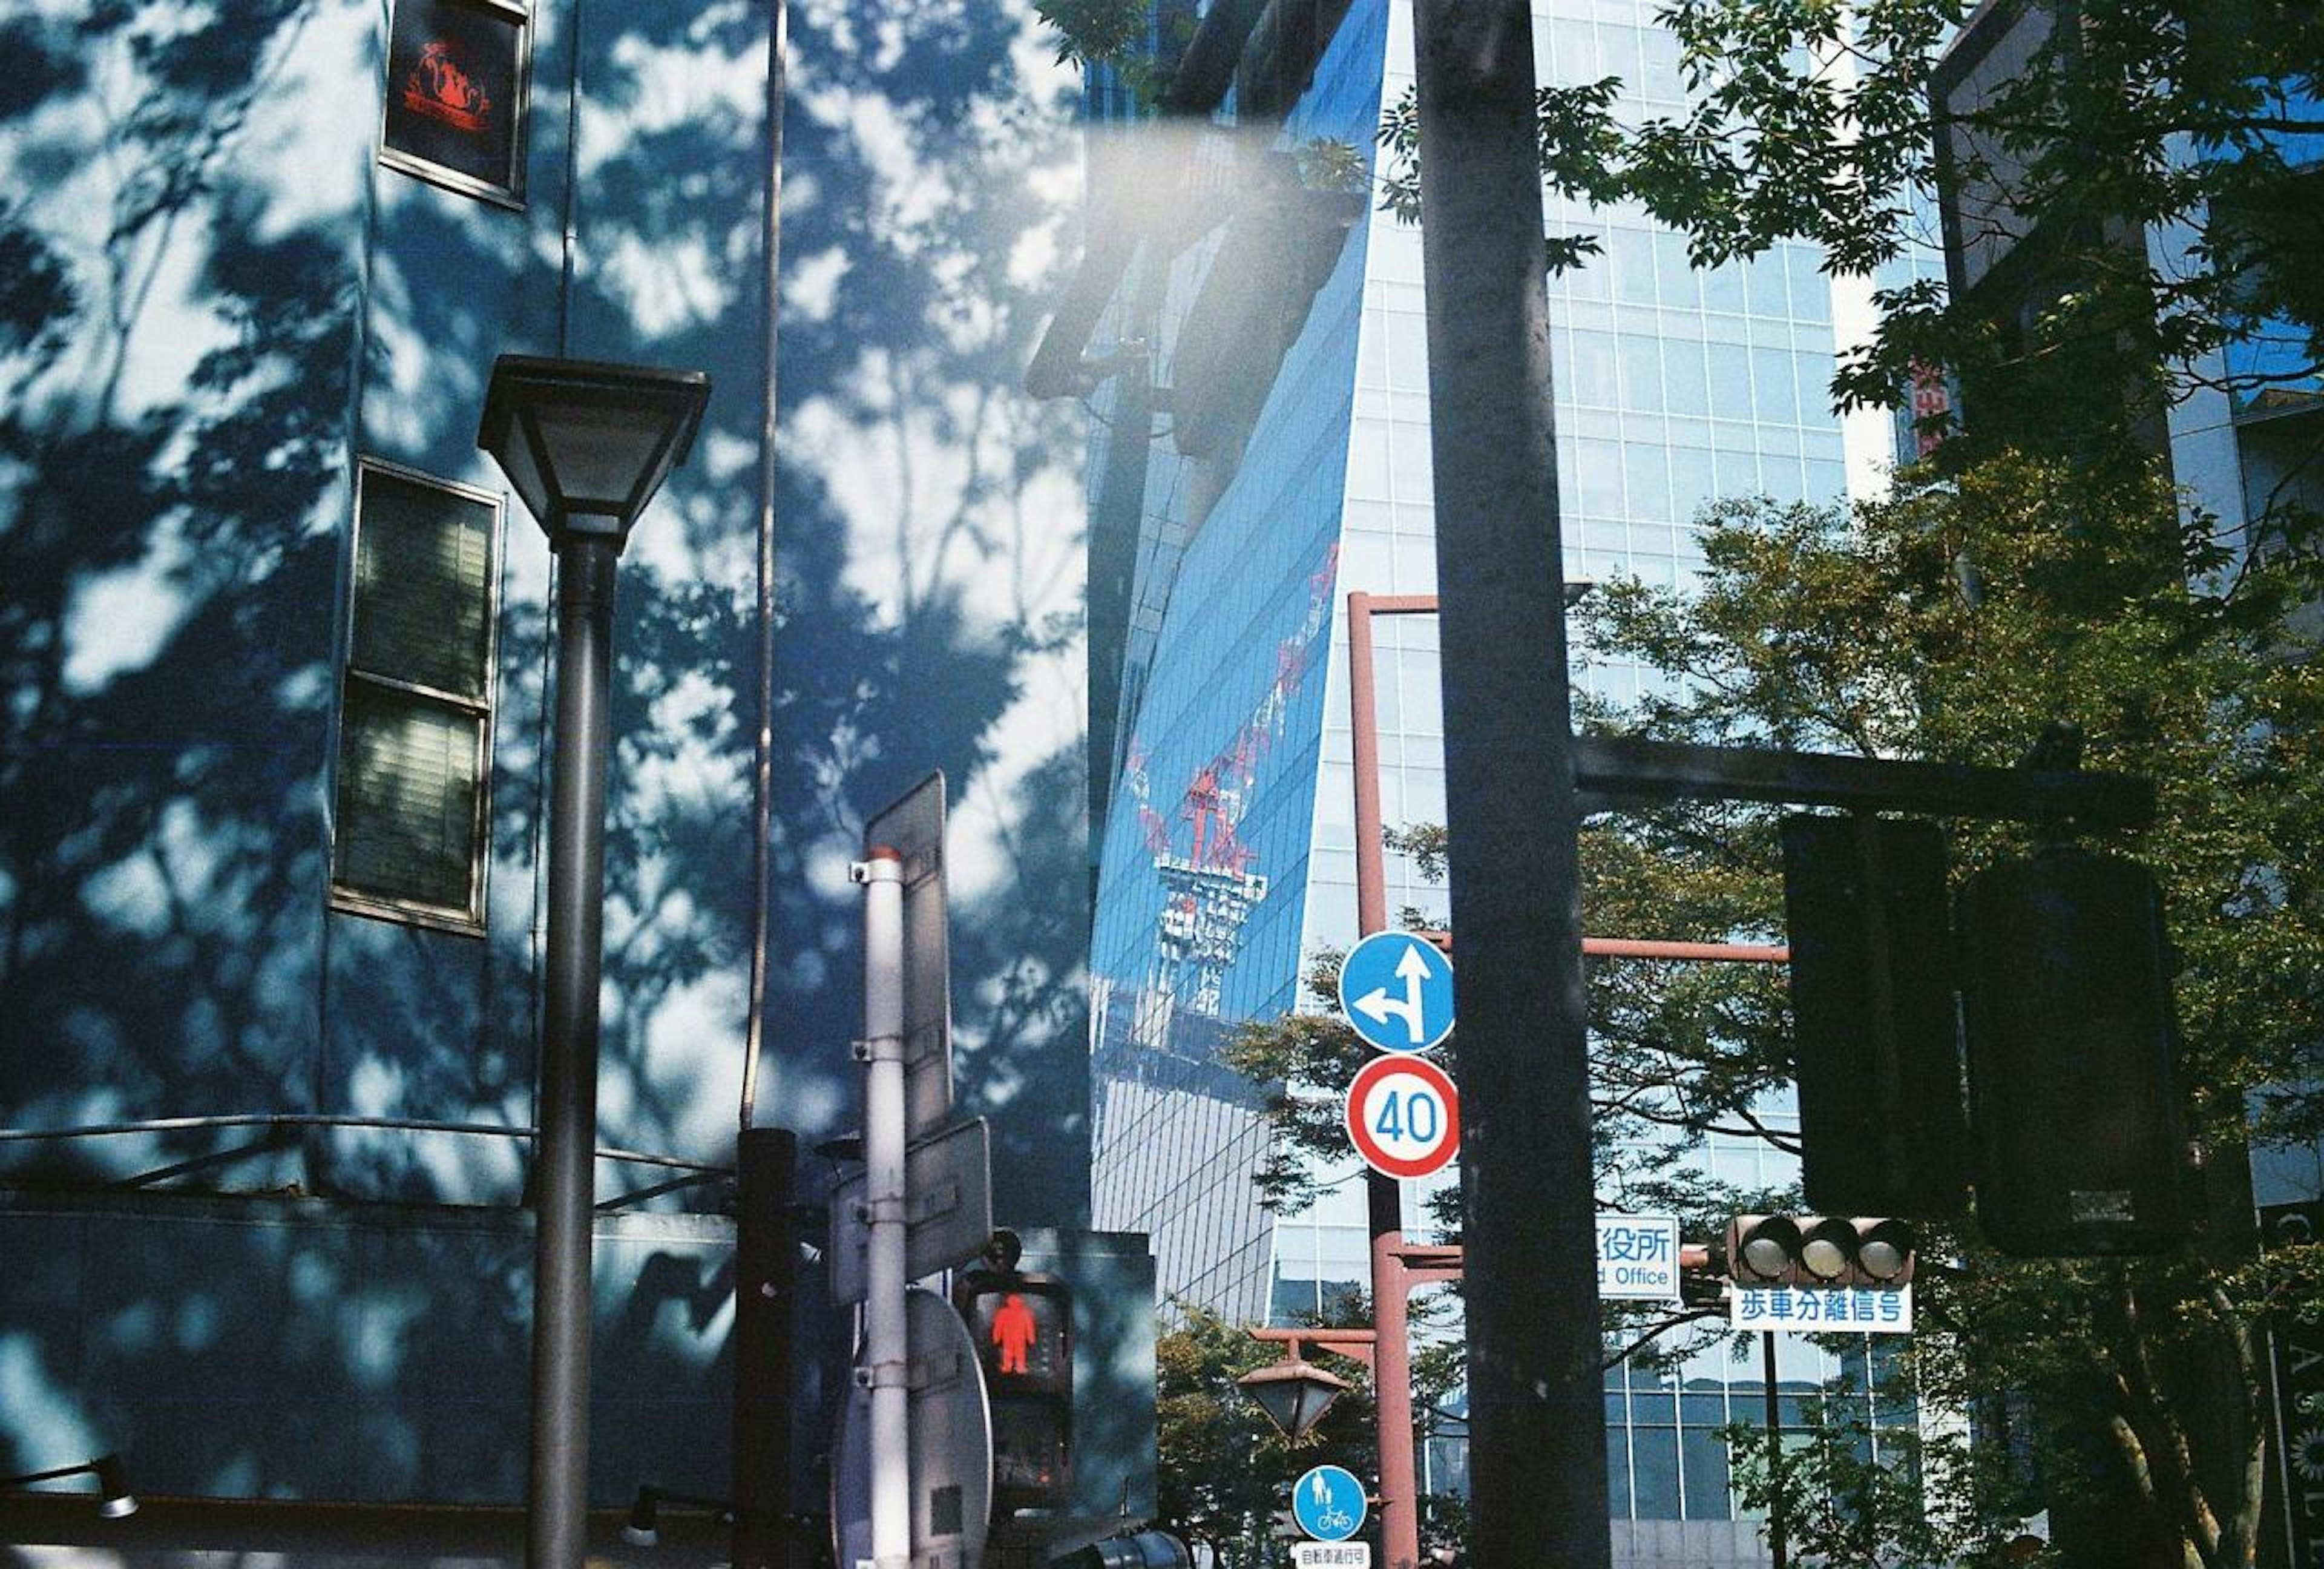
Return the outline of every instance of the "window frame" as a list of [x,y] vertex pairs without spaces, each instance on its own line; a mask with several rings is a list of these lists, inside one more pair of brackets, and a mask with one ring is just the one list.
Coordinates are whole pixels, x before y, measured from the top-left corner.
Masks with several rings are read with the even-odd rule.
[[530,6],[518,0],[435,0],[431,3],[465,7],[512,24],[515,32],[514,114],[509,157],[509,182],[497,184],[391,144],[389,114],[394,90],[392,67],[396,11],[405,0],[390,0],[382,47],[381,89],[377,158],[379,164],[447,190],[513,211],[526,211],[525,181],[532,69],[533,17]]
[[[333,724],[331,800],[327,852],[327,903],[330,909],[469,937],[485,937],[488,926],[493,734],[498,697],[498,653],[506,513],[505,494],[364,455],[357,461],[347,558],[347,585],[337,664],[340,681]],[[435,703],[478,721],[475,808],[466,909],[370,892],[340,883],[339,848],[344,813],[347,693],[355,682],[369,689]],[[358,668],[355,662],[356,579],[362,548],[364,485],[374,474],[490,508],[484,614],[483,694],[477,697]]]

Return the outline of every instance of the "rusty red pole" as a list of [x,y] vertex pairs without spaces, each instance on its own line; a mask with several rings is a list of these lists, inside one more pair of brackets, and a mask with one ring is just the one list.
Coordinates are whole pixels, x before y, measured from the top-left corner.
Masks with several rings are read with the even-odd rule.
[[[1397,1179],[1368,1168],[1366,1173],[1374,1341],[1374,1375],[1382,1554],[1387,1569],[1417,1569],[1416,1475],[1411,1397],[1406,1276],[1402,1255],[1401,1184]],[[1352,767],[1357,842],[1358,922],[1364,936],[1387,929],[1383,835],[1380,817],[1375,676],[1371,632],[1372,596],[1360,592],[1348,596]]]
[[[1376,1171],[1366,1171],[1374,1327],[1372,1339],[1383,1557],[1388,1569],[1416,1569],[1417,1559],[1417,1488],[1409,1375],[1408,1293],[1418,1279],[1453,1278],[1406,1267],[1399,1181]],[[1359,590],[1348,595],[1351,742],[1359,928],[1364,936],[1388,929],[1384,832],[1380,804],[1376,664],[1372,622],[1374,615],[1435,614],[1439,604],[1434,595],[1376,595]],[[1584,937],[1583,952],[1608,956],[1697,961],[1788,962],[1787,946]]]

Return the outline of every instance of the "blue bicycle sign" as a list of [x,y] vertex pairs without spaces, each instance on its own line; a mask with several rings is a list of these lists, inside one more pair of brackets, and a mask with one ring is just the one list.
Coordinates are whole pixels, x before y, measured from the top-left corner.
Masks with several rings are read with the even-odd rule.
[[1351,1472],[1338,1465],[1322,1464],[1308,1470],[1293,1486],[1293,1510],[1296,1522],[1312,1539],[1335,1543],[1351,1537],[1362,1526],[1369,1508],[1362,1485]]

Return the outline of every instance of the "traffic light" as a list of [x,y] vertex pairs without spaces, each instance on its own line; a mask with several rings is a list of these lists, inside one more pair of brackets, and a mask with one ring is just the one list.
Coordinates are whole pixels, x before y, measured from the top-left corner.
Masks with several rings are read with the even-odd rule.
[[1729,1278],[1739,1287],[1841,1288],[1896,1288],[1909,1283],[1914,1269],[1914,1239],[1908,1223],[1895,1218],[1851,1218],[1809,1215],[1741,1215],[1730,1220],[1725,1242]]
[[1157,1529],[1108,1538],[1084,1547],[1056,1562],[1064,1569],[1190,1569],[1193,1558],[1185,1542]]
[[1941,830],[1928,820],[1803,815],[1784,818],[1781,829],[1804,1195],[1819,1210],[1936,1218],[1959,1213],[1964,1195],[1968,1148],[1948,939],[1946,858]]
[[1051,1276],[1010,1271],[978,1271],[965,1275],[955,1287],[954,1300],[978,1347],[991,1410],[994,1457],[993,1496],[996,1515],[1004,1517],[1018,1508],[1058,1508],[1070,1501],[1073,1375],[1071,1288]]
[[2160,891],[2152,875],[2135,863],[2076,849],[2056,849],[1989,868],[1965,882],[1956,907],[1976,1168],[1977,1210],[1983,1231],[2004,1251],[2031,1257],[2163,1251],[2190,1234],[2184,1183],[2189,1170]]

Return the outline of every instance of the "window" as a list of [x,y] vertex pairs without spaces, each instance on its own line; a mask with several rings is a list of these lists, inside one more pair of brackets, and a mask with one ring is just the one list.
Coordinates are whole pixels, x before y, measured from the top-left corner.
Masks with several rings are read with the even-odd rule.
[[523,123],[529,84],[528,11],[508,0],[395,0],[391,24],[381,153],[382,162],[444,187],[512,208],[522,206]]
[[482,929],[499,500],[492,494],[366,460],[359,468],[350,640],[342,697],[331,898],[337,908],[471,932]]

